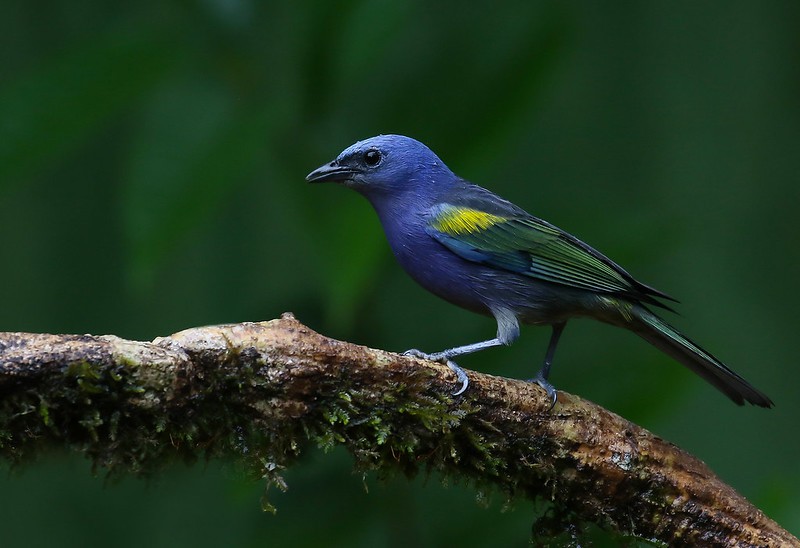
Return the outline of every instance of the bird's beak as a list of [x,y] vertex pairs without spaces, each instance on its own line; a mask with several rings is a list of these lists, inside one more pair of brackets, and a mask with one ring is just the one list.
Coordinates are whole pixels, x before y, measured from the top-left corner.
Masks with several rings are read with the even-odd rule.
[[347,166],[342,166],[334,162],[324,165],[308,174],[305,179],[309,182],[338,182],[350,180],[359,171]]

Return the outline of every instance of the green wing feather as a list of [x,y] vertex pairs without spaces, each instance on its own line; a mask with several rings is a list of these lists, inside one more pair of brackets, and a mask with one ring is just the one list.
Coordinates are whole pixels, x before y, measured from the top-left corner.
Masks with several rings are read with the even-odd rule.
[[576,238],[546,222],[526,214],[509,216],[486,212],[471,206],[459,206],[445,203],[435,206],[431,212],[427,232],[451,251],[468,260],[511,271],[549,282],[600,293],[619,294],[664,307],[653,296],[672,299],[666,295],[637,281],[614,262]]

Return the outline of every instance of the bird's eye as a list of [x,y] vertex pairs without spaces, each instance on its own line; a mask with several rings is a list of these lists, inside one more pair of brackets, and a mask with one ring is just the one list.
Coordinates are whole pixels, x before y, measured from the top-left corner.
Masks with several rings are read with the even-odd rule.
[[381,154],[378,150],[372,149],[367,151],[364,155],[364,161],[366,165],[370,167],[374,167],[378,165],[382,158]]

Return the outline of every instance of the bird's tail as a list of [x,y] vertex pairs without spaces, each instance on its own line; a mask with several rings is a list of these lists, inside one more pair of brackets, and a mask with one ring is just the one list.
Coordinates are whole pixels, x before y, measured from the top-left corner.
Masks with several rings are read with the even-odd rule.
[[773,402],[766,396],[716,358],[643,306],[634,306],[631,310],[634,320],[629,327],[640,336],[696,373],[721,391],[737,404],[742,405],[746,402],[763,407],[772,407]]

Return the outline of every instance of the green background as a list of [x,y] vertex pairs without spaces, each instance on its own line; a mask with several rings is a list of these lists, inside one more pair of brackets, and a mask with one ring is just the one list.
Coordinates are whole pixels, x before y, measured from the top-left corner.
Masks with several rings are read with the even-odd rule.
[[[308,186],[303,176],[355,141],[379,133],[404,133],[428,143],[456,173],[493,190],[599,248],[640,279],[681,299],[680,315],[668,318],[773,398],[776,409],[737,408],[707,384],[631,334],[592,322],[573,321],[564,334],[551,379],[557,387],[598,402],[700,457],[739,491],[796,535],[800,533],[800,452],[797,348],[800,114],[800,4],[793,0],[756,2],[551,2],[303,1],[279,3],[236,0],[105,2],[0,2],[0,330],[105,334],[147,340],[192,326],[274,318],[286,310],[326,335],[397,351],[415,347],[431,351],[492,337],[494,323],[449,305],[422,291],[395,264],[374,213],[360,196],[335,186]],[[348,455],[309,448],[302,462],[287,473],[289,492],[272,494],[277,516],[260,512],[261,483],[243,478],[229,462],[172,467],[152,482],[128,478],[110,485],[79,457],[58,454],[4,475],[0,489],[0,542],[3,546],[348,545],[526,545],[535,511],[524,501],[505,508],[501,496],[479,505],[469,485],[442,486],[438,477],[385,481],[352,473]],[[526,328],[518,344],[462,359],[464,367],[519,378],[531,377],[543,357],[549,330]]]

